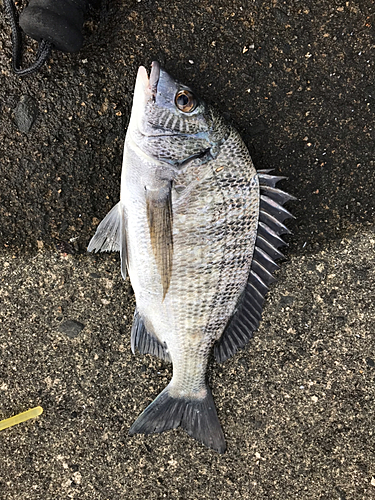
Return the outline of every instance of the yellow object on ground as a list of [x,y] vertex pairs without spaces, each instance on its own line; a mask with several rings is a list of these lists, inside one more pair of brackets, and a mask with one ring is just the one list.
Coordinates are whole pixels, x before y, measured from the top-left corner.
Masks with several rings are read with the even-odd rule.
[[39,415],[43,412],[43,408],[39,406],[34,408],[33,408],[14,416],[4,420],[0,421],[0,431],[12,426],[16,425],[22,422],[26,421]]

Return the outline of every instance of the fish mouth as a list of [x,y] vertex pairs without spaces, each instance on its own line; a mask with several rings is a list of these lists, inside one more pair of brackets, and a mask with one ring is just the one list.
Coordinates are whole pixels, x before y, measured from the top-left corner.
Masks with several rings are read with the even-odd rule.
[[146,68],[142,66],[139,67],[138,72],[137,79],[141,84],[146,94],[151,95],[152,99],[156,97],[157,88],[160,77],[160,65],[157,61],[153,61],[151,65],[150,75],[149,77]]
[[151,92],[155,97],[157,90],[157,86],[159,81],[160,75],[160,65],[157,61],[153,61],[151,65],[151,68],[149,80],[149,87]]

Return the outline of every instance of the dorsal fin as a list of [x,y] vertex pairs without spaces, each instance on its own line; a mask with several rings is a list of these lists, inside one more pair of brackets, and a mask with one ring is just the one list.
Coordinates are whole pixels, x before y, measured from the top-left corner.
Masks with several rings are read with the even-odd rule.
[[257,171],[260,185],[260,208],[257,235],[248,281],[235,309],[234,313],[228,323],[220,339],[215,343],[214,350],[215,357],[218,362],[222,362],[234,355],[238,349],[245,346],[259,325],[265,296],[269,285],[276,279],[271,275],[278,267],[274,260],[284,257],[279,250],[280,246],[287,245],[279,235],[291,233],[283,223],[286,218],[294,217],[281,205],[296,198],[276,188],[276,183],[285,177],[271,176],[268,171]]
[[136,306],[131,333],[131,348],[134,355],[136,347],[141,354],[151,354],[156,356],[163,360],[167,361],[171,361],[169,354],[164,346],[160,342],[152,333],[148,332],[140,315]]

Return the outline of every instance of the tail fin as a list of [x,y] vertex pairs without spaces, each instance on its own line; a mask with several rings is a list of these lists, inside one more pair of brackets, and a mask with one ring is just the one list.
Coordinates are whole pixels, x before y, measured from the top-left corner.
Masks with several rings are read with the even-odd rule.
[[211,391],[207,385],[207,396],[203,399],[172,398],[169,394],[168,385],[144,411],[133,424],[129,431],[130,436],[139,433],[147,434],[154,433],[159,433],[180,426],[186,430],[188,434],[208,447],[214,449],[220,453],[224,453],[226,448],[225,440],[217,414]]

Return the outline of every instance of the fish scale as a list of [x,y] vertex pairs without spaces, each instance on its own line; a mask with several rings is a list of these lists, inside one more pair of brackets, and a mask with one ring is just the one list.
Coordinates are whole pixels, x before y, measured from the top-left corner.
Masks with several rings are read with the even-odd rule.
[[120,250],[122,275],[129,274],[136,298],[136,306],[131,335],[131,351],[139,350],[141,354],[149,353],[173,364],[173,374],[170,383],[144,411],[129,430],[130,434],[160,432],[181,426],[193,437],[216,451],[225,452],[226,444],[206,376],[207,362],[212,346],[217,361],[222,362],[246,344],[259,324],[265,295],[274,279],[272,274],[278,267],[274,260],[283,256],[278,249],[284,244],[281,235],[289,232],[283,222],[291,215],[282,205],[294,198],[274,186],[281,178],[270,175],[269,171],[256,172],[247,149],[236,130],[225,123],[217,112],[198,98],[190,89],[170,77],[157,63],[153,63],[149,78],[144,67],[139,68],[134,94],[133,107],[125,142],[120,201],[100,224],[88,247],[88,251],[107,251]]

